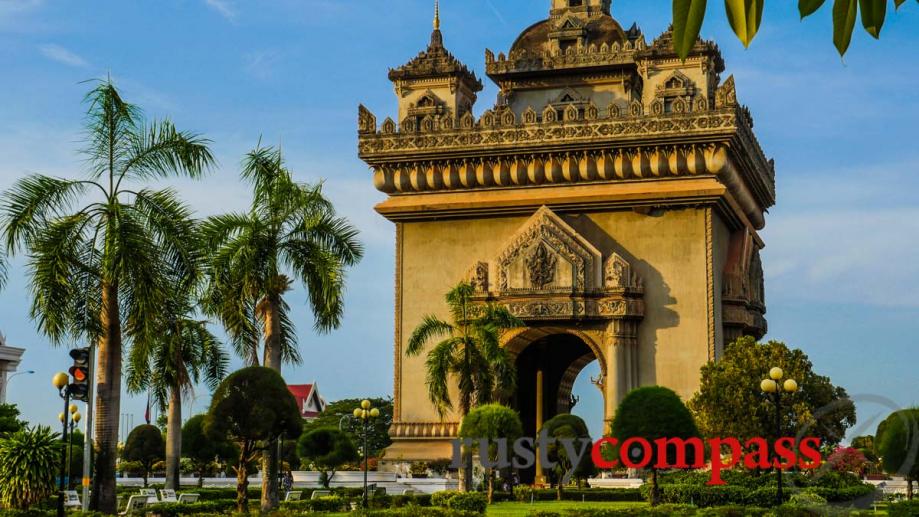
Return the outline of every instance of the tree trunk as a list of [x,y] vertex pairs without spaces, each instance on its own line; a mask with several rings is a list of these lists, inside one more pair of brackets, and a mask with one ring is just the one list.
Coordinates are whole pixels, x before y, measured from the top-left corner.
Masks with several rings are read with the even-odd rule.
[[[273,369],[280,374],[281,370],[281,328],[278,308],[280,304],[279,298],[275,296],[270,296],[264,300],[263,314],[264,322],[264,352],[263,363],[265,367]],[[279,486],[279,460],[277,448],[277,439],[269,441],[268,448],[262,453],[262,478],[261,511],[266,512],[276,509],[279,505],[279,498],[278,494]]]
[[492,504],[494,491],[494,469],[489,467],[488,472],[488,477],[487,498],[488,505]]
[[237,478],[236,502],[238,513],[249,513],[248,502],[248,487],[247,464],[249,453],[249,445],[246,441],[242,445],[237,467],[236,466]]
[[165,463],[166,465],[166,471],[165,488],[175,490],[179,490],[180,481],[181,435],[181,392],[179,388],[173,387],[170,392],[170,397],[167,420],[166,453]]
[[914,481],[913,477],[908,477],[906,478],[907,484],[907,499],[910,501],[914,500],[913,499],[914,494],[913,489],[913,481]]
[[121,386],[122,360],[122,339],[117,286],[103,281],[102,288],[101,327],[102,331],[98,344],[98,359],[97,388],[95,422],[95,444],[97,451],[91,501],[91,508],[102,513],[113,514],[117,513],[116,489],[116,466]]
[[660,502],[660,494],[659,490],[657,470],[656,468],[652,468],[652,481],[651,502],[651,506],[657,506]]
[[561,476],[559,476],[559,478],[556,483],[557,489],[557,501],[562,501],[563,497],[563,485]]

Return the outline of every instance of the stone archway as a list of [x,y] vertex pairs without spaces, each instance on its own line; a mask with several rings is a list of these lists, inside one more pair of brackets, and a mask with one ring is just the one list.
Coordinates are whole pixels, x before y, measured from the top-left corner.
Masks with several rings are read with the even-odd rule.
[[[574,381],[586,365],[596,360],[600,364],[601,376],[595,382],[605,400],[608,395],[602,383],[607,367],[606,354],[601,343],[596,340],[602,337],[602,333],[595,331],[586,331],[558,326],[535,326],[516,331],[507,336],[504,345],[513,357],[517,375],[517,389],[510,401],[511,405],[519,412],[526,436],[535,436],[544,423],[556,415],[570,412],[572,404],[571,398]],[[538,465],[519,473],[523,482],[543,482],[543,473]],[[608,404],[603,404],[603,417],[608,419],[607,410]]]

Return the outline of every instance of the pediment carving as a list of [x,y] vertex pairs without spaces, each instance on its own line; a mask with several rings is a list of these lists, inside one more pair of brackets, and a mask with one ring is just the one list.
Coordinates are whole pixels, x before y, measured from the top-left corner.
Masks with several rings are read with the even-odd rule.
[[498,255],[490,262],[479,261],[472,265],[465,275],[465,281],[472,285],[477,303],[494,302],[502,304],[515,316],[526,321],[615,320],[640,320],[644,314],[643,291],[642,282],[628,261],[616,252],[611,252],[605,261],[597,248],[550,209],[544,205],[516,232],[509,238]]
[[531,218],[509,241],[496,260],[497,276],[497,289],[501,292],[520,290],[534,291],[559,290],[582,292],[599,287],[601,255],[597,249],[547,207],[541,207]]

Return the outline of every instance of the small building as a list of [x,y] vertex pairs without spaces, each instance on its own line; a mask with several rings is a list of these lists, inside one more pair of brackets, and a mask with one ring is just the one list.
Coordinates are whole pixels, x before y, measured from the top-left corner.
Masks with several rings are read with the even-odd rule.
[[318,393],[318,385],[315,381],[310,384],[292,385],[288,385],[288,389],[294,396],[297,402],[298,409],[302,417],[306,420],[310,420],[316,418],[327,407],[327,401]]
[[7,384],[8,378],[12,373],[16,371],[25,349],[7,346],[5,337],[0,333],[0,403],[6,403],[7,393]]

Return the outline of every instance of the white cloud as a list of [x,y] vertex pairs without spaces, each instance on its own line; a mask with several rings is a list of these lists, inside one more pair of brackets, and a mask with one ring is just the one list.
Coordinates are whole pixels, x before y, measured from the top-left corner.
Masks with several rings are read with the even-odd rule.
[[205,4],[210,8],[218,13],[229,21],[235,21],[237,16],[237,11],[230,1],[226,0],[205,0]]
[[244,66],[245,71],[254,78],[261,80],[266,80],[273,77],[275,73],[277,65],[280,60],[280,56],[279,52],[272,50],[267,50],[263,51],[255,51],[247,53],[243,56]]
[[39,47],[40,52],[49,59],[73,67],[85,68],[89,66],[89,63],[83,58],[77,54],[59,45],[53,44],[44,44]]

